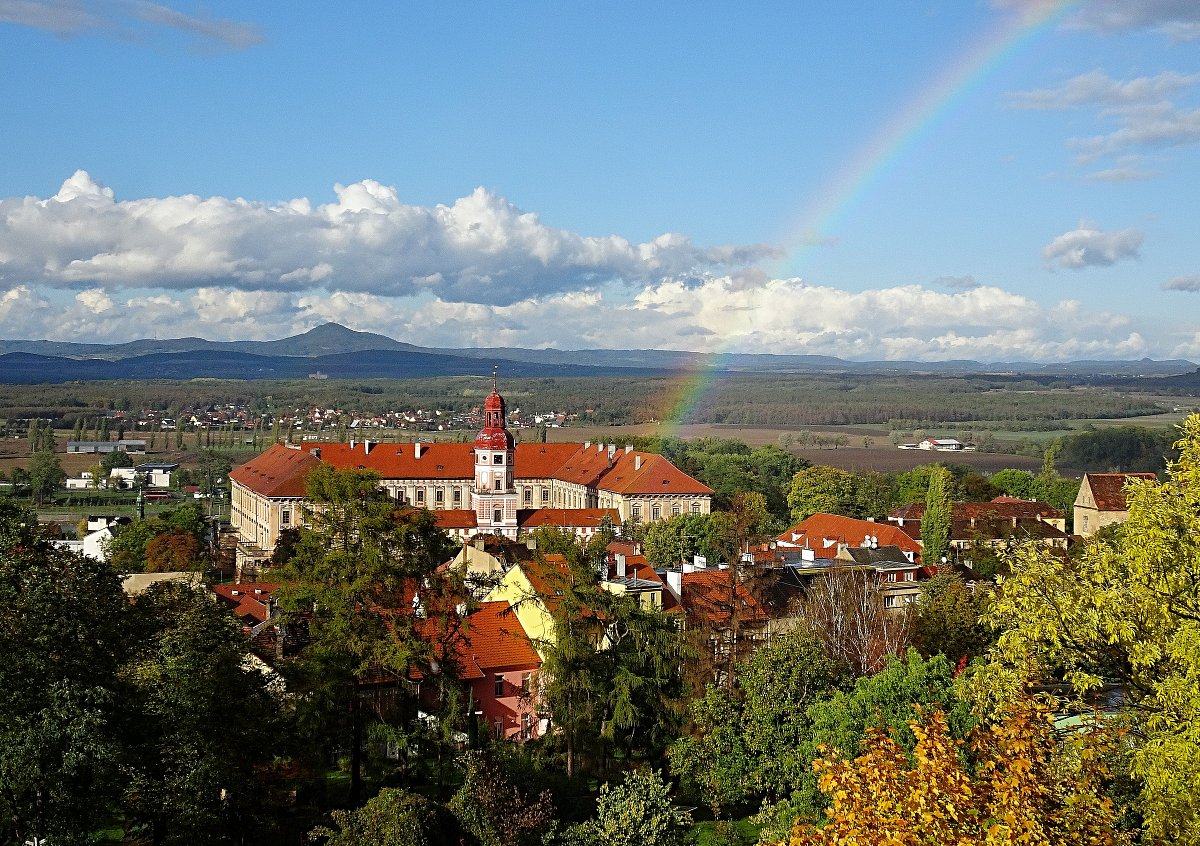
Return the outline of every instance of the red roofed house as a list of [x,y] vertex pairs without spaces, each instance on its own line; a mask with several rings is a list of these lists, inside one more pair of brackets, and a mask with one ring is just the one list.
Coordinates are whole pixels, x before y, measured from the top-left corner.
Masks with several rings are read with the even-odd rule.
[[896,546],[914,561],[920,561],[921,543],[895,525],[888,523],[880,523],[824,513],[816,513],[776,537],[776,545],[781,548],[810,548],[820,557],[835,557],[840,547]]
[[683,513],[710,513],[712,489],[682,472],[664,457],[605,444],[516,444],[506,425],[506,403],[495,387],[484,403],[484,424],[473,444],[451,443],[380,444],[371,442],[278,444],[231,472],[231,524],[241,538],[240,557],[268,558],[282,530],[303,522],[304,476],[318,461],[342,469],[365,468],[379,473],[382,486],[396,501],[441,512],[439,522],[449,533],[464,539],[480,532],[515,538],[524,530],[552,524],[587,537],[607,521],[617,526],[626,521],[657,521]]
[[[1010,542],[1033,541],[1041,545],[1062,550],[1067,549],[1068,537],[1065,531],[1066,520],[1063,512],[1047,502],[1000,496],[988,502],[952,502],[950,547],[962,551],[980,543],[994,547],[1002,546]],[[888,520],[915,538],[920,538],[920,524],[925,511],[924,503],[914,503],[895,510],[888,515]]]
[[456,664],[455,677],[469,684],[476,717],[498,738],[519,741],[536,738],[543,730],[538,721],[536,675],[542,662],[508,601],[482,602],[478,609],[466,616],[442,651],[451,655]]
[[1074,531],[1080,535],[1088,538],[1105,526],[1126,521],[1128,514],[1124,488],[1131,479],[1154,481],[1157,477],[1152,473],[1113,473],[1109,474],[1087,473],[1084,477],[1074,505]]

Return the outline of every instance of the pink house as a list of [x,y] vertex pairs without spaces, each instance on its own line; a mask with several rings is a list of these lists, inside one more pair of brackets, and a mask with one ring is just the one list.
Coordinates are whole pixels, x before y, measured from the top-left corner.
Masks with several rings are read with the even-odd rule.
[[542,733],[537,710],[537,674],[542,662],[508,601],[482,602],[478,609],[461,620],[461,627],[443,649],[456,663],[456,677],[469,684],[474,713],[481,731],[487,730],[497,737],[519,742],[537,737]]

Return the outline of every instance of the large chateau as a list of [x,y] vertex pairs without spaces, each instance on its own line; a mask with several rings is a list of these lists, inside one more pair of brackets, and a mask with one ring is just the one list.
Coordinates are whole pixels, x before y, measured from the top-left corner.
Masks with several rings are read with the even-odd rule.
[[506,404],[495,386],[485,402],[483,426],[473,443],[431,443],[387,444],[372,442],[278,444],[230,473],[232,489],[231,522],[240,539],[239,557],[264,558],[271,554],[281,531],[304,523],[305,475],[320,462],[341,469],[368,469],[380,474],[381,486],[398,502],[433,510],[442,528],[462,539],[481,533],[517,538],[522,532],[550,524],[587,537],[607,522],[616,525],[632,521],[656,521],[684,513],[709,513],[713,490],[678,469],[663,456],[603,443],[517,444],[506,425]]

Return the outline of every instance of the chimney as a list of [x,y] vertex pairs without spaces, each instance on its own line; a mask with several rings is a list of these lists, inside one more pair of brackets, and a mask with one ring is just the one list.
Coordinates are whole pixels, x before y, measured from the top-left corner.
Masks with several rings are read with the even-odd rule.
[[641,455],[635,455],[635,472],[641,469],[642,459]]
[[584,448],[588,450],[591,446],[591,441],[589,440],[585,440],[584,444]]
[[628,444],[624,446],[624,453],[627,454],[631,452],[633,448],[631,444]]
[[356,444],[356,440],[352,437],[349,441],[349,447],[352,451],[355,448]]
[[616,444],[609,444],[607,447],[607,451],[610,461],[610,466],[615,455],[616,449]]
[[369,454],[375,444],[369,440],[363,440],[364,454]]
[[423,451],[423,444],[419,441],[414,444],[414,458],[420,459]]
[[601,441],[596,444],[598,454],[604,452],[605,446]]
[[677,601],[681,601],[682,587],[682,571],[673,569],[666,571],[666,585]]
[[614,557],[615,561],[616,578],[625,578],[626,572],[626,556],[622,553],[615,553]]
[[321,447],[316,447],[311,452],[312,456],[317,459],[320,459],[321,455]]

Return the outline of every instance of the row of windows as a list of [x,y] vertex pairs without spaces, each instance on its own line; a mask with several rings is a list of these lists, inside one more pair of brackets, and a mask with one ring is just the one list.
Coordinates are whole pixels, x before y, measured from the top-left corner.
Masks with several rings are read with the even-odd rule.
[[[651,521],[659,521],[662,517],[663,512],[661,505],[652,505],[650,511],[650,517]],[[634,519],[637,520],[642,518],[642,506],[635,502],[631,507],[631,514]],[[682,512],[682,507],[678,502],[671,505],[671,516],[679,516]],[[693,502],[690,506],[691,513],[696,514],[701,513],[701,504],[698,502]]]

